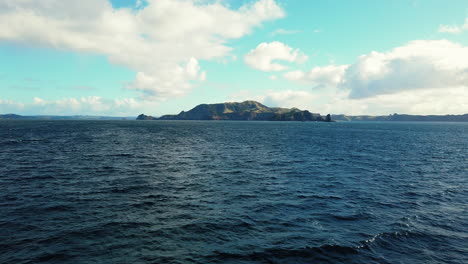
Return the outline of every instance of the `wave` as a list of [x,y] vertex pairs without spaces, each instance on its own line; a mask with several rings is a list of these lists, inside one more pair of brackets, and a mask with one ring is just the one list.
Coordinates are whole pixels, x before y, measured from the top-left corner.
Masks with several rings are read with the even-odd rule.
[[306,199],[325,199],[327,200],[331,199],[335,200],[339,200],[343,199],[342,197],[329,195],[320,195],[314,194],[308,195],[304,194],[300,194],[296,196],[299,198]]
[[374,218],[376,217],[369,213],[357,213],[355,214],[346,215],[340,214],[336,214],[332,215],[333,218],[337,220],[346,221],[356,221],[369,219]]
[[212,256],[208,258],[213,262],[218,263],[237,263],[241,261],[243,262],[256,263],[330,263],[333,259],[333,263],[354,263],[355,256],[359,254],[359,249],[354,247],[335,245],[325,245],[317,247],[308,247],[297,249],[269,248],[263,251],[255,252],[248,254],[221,252],[217,252]]
[[367,263],[375,263],[384,264],[391,263],[379,254],[375,254],[380,248],[389,249],[400,246],[402,240],[412,238],[421,238],[428,235],[420,233],[408,231],[397,231],[395,232],[388,232],[380,233],[368,239],[347,245],[326,244],[313,247],[306,246],[302,248],[268,248],[262,251],[256,251],[246,254],[227,252],[216,252],[208,258],[215,263],[236,263],[240,262],[257,263],[344,263],[348,264]]

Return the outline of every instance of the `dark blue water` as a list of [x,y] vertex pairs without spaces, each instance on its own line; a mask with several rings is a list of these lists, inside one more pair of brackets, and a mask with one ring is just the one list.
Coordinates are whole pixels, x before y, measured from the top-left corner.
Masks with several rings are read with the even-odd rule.
[[346,123],[218,122],[150,121],[0,121],[0,263],[293,263],[468,263],[468,123]]

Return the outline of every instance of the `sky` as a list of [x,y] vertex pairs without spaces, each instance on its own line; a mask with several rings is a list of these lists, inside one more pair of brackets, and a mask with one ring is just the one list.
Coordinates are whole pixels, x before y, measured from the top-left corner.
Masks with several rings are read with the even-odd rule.
[[468,0],[398,0],[386,1],[364,0],[347,1],[337,0],[115,0],[1,0],[0,5],[0,114],[11,113],[27,115],[98,115],[121,116],[174,114],[189,110],[198,104],[256,100],[269,106],[296,107],[324,114],[372,115],[405,114],[468,114]]

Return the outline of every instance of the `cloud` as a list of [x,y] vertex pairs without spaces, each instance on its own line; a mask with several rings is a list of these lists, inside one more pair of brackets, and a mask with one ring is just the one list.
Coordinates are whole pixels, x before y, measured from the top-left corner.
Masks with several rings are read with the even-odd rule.
[[423,115],[432,114],[437,114],[441,115],[450,114],[463,114],[468,113],[468,90],[462,87],[457,87],[446,90],[436,89],[403,91],[392,94],[384,94],[366,98],[353,99],[349,98],[349,91],[339,90],[327,91],[319,93],[310,91],[300,90],[289,90],[269,91],[259,94],[255,94],[249,91],[244,90],[231,95],[230,100],[234,101],[255,100],[259,101],[268,106],[285,107],[297,107],[301,109],[324,114],[332,113],[337,114],[360,115],[386,115],[395,113],[406,114],[419,114]]
[[[143,98],[154,98],[159,96],[164,98],[167,97],[176,97],[184,95],[189,91],[190,91],[193,85],[186,80],[197,81],[204,81],[206,77],[206,72],[201,72],[198,62],[195,58],[191,58],[184,66],[177,66],[173,68],[168,68],[160,69],[157,74],[150,75],[143,72],[138,72],[134,81],[127,86],[127,88],[143,92]],[[177,90],[172,88],[177,87]]]
[[315,112],[331,113],[385,115],[393,113],[422,114],[461,114],[468,113],[468,53],[468,47],[445,40],[417,40],[391,50],[387,52],[378,52],[374,51],[358,57],[352,64],[339,66],[330,65],[322,67],[315,67],[308,71],[293,71],[282,74],[286,79],[315,88],[320,87],[327,89],[301,91],[293,90],[278,91],[274,92],[269,91],[259,97],[266,103],[275,104],[279,106],[295,106]]
[[251,91],[247,90],[240,90],[238,91],[233,93],[228,96],[227,101],[232,102],[240,102],[248,100],[252,100],[256,101],[263,102],[264,96],[264,95],[255,94]]
[[299,63],[304,63],[309,58],[298,49],[294,49],[281,42],[276,41],[274,42],[266,43],[262,43],[245,55],[244,59],[247,65],[255,69],[268,72],[269,71],[282,71],[288,69],[288,67],[282,64],[273,61],[279,60],[288,62]]
[[303,109],[309,109],[313,103],[313,102],[318,100],[321,96],[317,94],[314,94],[308,91],[292,90],[283,90],[277,91],[269,90],[261,94],[255,94],[250,91],[246,90],[241,90],[241,91],[234,93],[229,96],[228,101],[238,101],[253,100],[261,102],[266,105],[270,107],[295,107]]
[[349,65],[317,67],[308,72],[295,71],[284,74],[285,78],[304,84],[309,84],[325,86],[331,88],[338,88],[349,91],[349,98],[365,98],[385,94],[392,94],[407,90],[430,89],[446,89],[454,87],[468,87],[468,47],[445,40],[417,40],[387,52],[373,52],[361,56],[353,63]]
[[285,16],[283,9],[273,0],[261,0],[244,5],[236,10],[229,9],[222,1],[174,0],[150,0],[137,3],[138,9],[122,8],[116,9],[106,0],[83,0],[79,1],[69,0],[1,0],[0,5],[0,41],[20,43],[28,45],[105,55],[111,63],[125,66],[137,72],[136,77],[127,88],[142,92],[146,99],[162,99],[187,93],[195,83],[203,80],[206,74],[199,66],[199,60],[210,60],[228,55],[232,48],[225,43],[229,40],[243,37],[266,21],[277,19]]
[[20,110],[24,109],[25,105],[22,103],[11,100],[3,99],[0,98],[0,113],[15,113]]
[[468,87],[468,47],[445,40],[436,40],[432,41],[418,40],[401,47],[398,47],[387,53],[372,52],[366,55],[360,56],[356,62],[348,67],[344,76],[343,87],[351,90],[350,97],[355,98],[369,97],[380,94],[389,94],[405,90],[426,89],[438,88],[442,89],[461,86]]
[[464,24],[462,25],[439,25],[438,32],[443,33],[458,34],[462,32],[463,31],[468,30],[468,18],[466,18]]
[[135,7],[138,8],[142,7],[144,3],[143,2],[142,0],[137,0],[135,3]]
[[324,87],[336,86],[342,82],[343,80],[344,73],[349,66],[346,65],[337,66],[333,65],[322,67],[315,67],[308,72],[298,71],[293,71],[282,74],[287,79],[293,81],[299,82],[305,84],[316,86],[326,86]]
[[302,32],[301,30],[288,30],[280,28],[276,30],[271,33],[271,36],[282,35],[287,35],[296,34]]
[[440,25],[438,29],[438,32],[443,33],[448,33],[457,34],[462,32],[462,28],[456,25]]
[[315,105],[322,111],[329,113],[341,113],[353,115],[386,115],[394,113],[407,114],[418,114],[422,115],[435,114],[441,115],[450,114],[463,114],[468,113],[468,103],[465,98],[468,98],[468,90],[462,87],[454,87],[456,88],[442,89],[414,90],[401,91],[397,93],[389,94],[383,94],[371,97],[355,99],[349,98],[349,94],[345,91],[340,91],[334,94],[327,95],[323,103]]
[[28,103],[19,102],[10,100],[0,99],[0,113],[13,113],[27,115],[56,115],[58,112],[61,115],[103,115],[120,116],[135,115],[151,108],[155,108],[157,104],[153,102],[137,100],[133,98],[125,98],[107,99],[97,96],[86,96],[88,97],[71,98],[63,98],[56,100],[46,100],[42,98],[36,97],[33,98],[32,102]]
[[262,102],[266,105],[274,107],[295,107],[303,109],[307,109],[311,106],[311,102],[312,102],[320,98],[320,96],[307,91],[287,90],[280,91],[268,91],[263,98]]

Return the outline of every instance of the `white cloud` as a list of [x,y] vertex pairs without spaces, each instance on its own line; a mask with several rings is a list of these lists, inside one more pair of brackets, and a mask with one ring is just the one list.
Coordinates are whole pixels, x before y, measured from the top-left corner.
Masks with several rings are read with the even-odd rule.
[[[142,72],[138,72],[134,81],[127,86],[127,88],[137,90],[143,92],[143,98],[161,98],[182,96],[183,95],[190,91],[193,85],[186,80],[197,81],[204,81],[206,77],[206,71],[201,72],[198,62],[195,58],[191,58],[184,66],[175,65],[175,68],[168,68],[160,69],[157,74],[149,75]],[[177,87],[177,90],[172,88]]]
[[446,90],[436,89],[403,91],[392,94],[384,94],[366,98],[354,99],[349,98],[349,91],[337,90],[327,91],[318,93],[309,91],[293,90],[267,91],[261,94],[255,94],[249,91],[245,90],[239,92],[231,95],[230,100],[233,101],[256,100],[263,103],[268,106],[285,107],[295,107],[313,112],[320,113],[324,115],[329,113],[336,114],[359,115],[386,115],[395,113],[406,114],[419,114],[423,115],[434,114],[442,115],[449,114],[463,114],[468,113],[468,90],[462,87],[457,87]]
[[241,91],[234,93],[229,96],[228,101],[234,101],[239,102],[247,100],[253,100],[258,101],[270,107],[296,107],[302,109],[309,109],[313,103],[322,97],[318,94],[314,94],[308,91],[292,90],[283,90],[277,91],[269,90],[261,94],[255,94],[250,91],[246,90],[241,90]]
[[466,18],[464,24],[462,25],[439,25],[438,32],[443,33],[458,34],[462,32],[463,31],[468,30],[468,18]]
[[135,7],[139,8],[140,7],[143,5],[143,1],[141,0],[137,0],[135,4]]
[[240,102],[248,100],[252,100],[256,101],[263,102],[264,96],[264,95],[255,94],[251,91],[247,90],[240,90],[236,92],[231,94],[228,96],[227,101],[232,102]]
[[276,80],[279,78],[275,75],[271,75],[270,77],[269,75],[270,80]]
[[409,90],[391,94],[383,94],[372,97],[355,99],[350,99],[348,92],[342,91],[333,94],[327,95],[323,103],[316,105],[316,107],[327,113],[342,113],[350,115],[386,115],[394,113],[407,114],[418,114],[422,115],[435,114],[441,115],[450,114],[463,114],[468,113],[468,90],[462,87],[454,87],[456,88],[444,89]]
[[325,86],[331,88],[340,88],[349,92],[350,98],[362,98],[371,97],[383,94],[392,94],[407,90],[430,89],[447,89],[455,87],[468,87],[468,47],[445,40],[417,40],[387,52],[373,52],[361,56],[353,63],[349,65],[317,67],[306,73],[299,71],[290,72],[285,74],[285,78],[301,83]]
[[43,99],[38,97],[34,97],[33,100],[33,104],[38,105],[45,105],[48,103]]
[[296,107],[304,110],[308,110],[312,102],[320,98],[320,96],[307,91],[287,90],[280,91],[268,91],[262,99],[262,102],[266,105],[273,107]]
[[272,36],[281,35],[287,35],[296,34],[301,32],[301,30],[288,30],[280,28],[276,30],[271,33]]
[[349,65],[316,67],[307,72],[299,71],[293,71],[282,74],[285,78],[299,83],[315,87],[319,86],[327,88],[313,91],[305,91],[289,90],[273,92],[269,91],[262,95],[255,95],[264,102],[280,106],[295,106],[315,112],[331,113],[385,115],[393,113],[420,114],[461,114],[468,113],[468,57],[468,47],[445,40],[418,40],[393,49],[387,52],[372,52],[358,57],[356,61]]
[[355,98],[359,98],[368,97],[380,94],[389,94],[407,90],[440,88],[438,89],[444,89],[452,87],[468,87],[468,47],[445,40],[436,40],[432,41],[418,40],[401,47],[398,47],[389,52],[384,53],[374,52],[359,57],[355,63],[349,66],[344,75],[343,87],[351,90],[350,97]]
[[244,59],[247,65],[255,69],[263,71],[282,71],[287,69],[288,67],[275,61],[279,60],[282,61],[298,63],[304,63],[309,58],[298,49],[294,49],[280,42],[276,41],[274,42],[266,43],[262,43],[245,55]]
[[438,32],[443,33],[448,33],[457,34],[462,32],[462,28],[456,25],[440,25],[438,29]]
[[0,113],[16,113],[20,110],[24,109],[25,107],[26,106],[22,103],[11,100],[3,99],[0,98]]
[[0,5],[0,41],[8,41],[43,47],[99,54],[107,56],[110,62],[125,66],[137,72],[137,76],[128,88],[140,91],[148,97],[161,99],[186,93],[192,86],[192,82],[197,82],[204,79],[205,74],[198,65],[198,60],[210,60],[228,55],[231,50],[226,41],[244,36],[266,21],[284,17],[284,11],[272,0],[260,0],[243,6],[236,10],[230,9],[220,1],[209,2],[194,0],[149,0],[143,5],[137,3],[139,10],[133,10],[126,8],[114,9],[107,0],[83,0],[79,1],[69,0],[1,0]]
[[158,104],[150,101],[143,101],[132,98],[125,98],[107,99],[97,96],[86,96],[88,97],[72,98],[63,98],[56,100],[46,100],[38,97],[34,97],[31,103],[16,102],[16,101],[0,99],[0,113],[13,113],[27,115],[57,115],[58,112],[61,115],[102,115],[119,116],[135,115],[156,107]]
[[288,72],[283,75],[286,79],[299,82],[303,84],[309,84],[315,86],[326,86],[324,87],[336,86],[342,82],[344,74],[348,66],[346,65],[337,66],[333,65],[322,67],[315,67],[308,72],[298,71],[294,71]]

